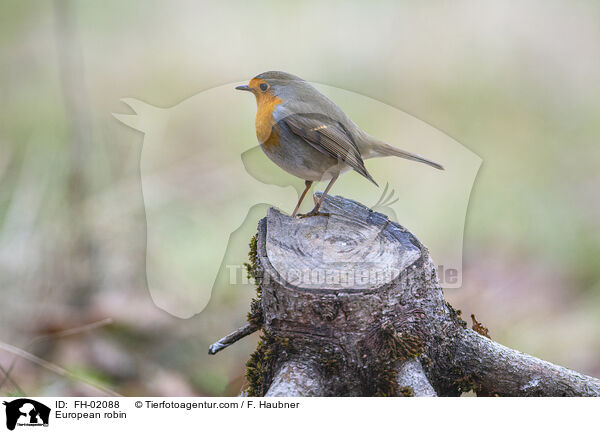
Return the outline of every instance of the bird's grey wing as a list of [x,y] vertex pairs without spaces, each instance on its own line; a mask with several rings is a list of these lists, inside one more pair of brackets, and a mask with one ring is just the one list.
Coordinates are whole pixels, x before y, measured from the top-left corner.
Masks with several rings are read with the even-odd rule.
[[324,154],[332,157],[347,164],[360,174],[367,178],[376,185],[377,184],[365,167],[364,163],[359,150],[348,130],[341,123],[321,114],[292,114],[283,118],[280,122],[284,122],[291,132],[297,135],[316,149]]

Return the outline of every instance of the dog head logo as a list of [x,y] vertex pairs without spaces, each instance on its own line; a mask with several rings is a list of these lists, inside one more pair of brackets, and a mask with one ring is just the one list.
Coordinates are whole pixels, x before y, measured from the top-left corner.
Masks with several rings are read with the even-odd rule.
[[21,398],[8,402],[4,402],[6,415],[6,425],[9,430],[14,430],[16,426],[48,426],[51,409],[43,404],[31,399]]
[[[145,134],[140,159],[141,182],[147,223],[146,273],[149,291],[156,305],[177,317],[190,317],[207,307],[213,288],[238,284],[248,252],[248,240],[256,231],[258,220],[265,216],[268,207],[274,206],[290,214],[304,188],[304,181],[286,173],[270,161],[257,144],[254,128],[255,101],[240,96],[233,83],[199,93],[170,108],[160,108],[129,97],[123,100],[135,114],[113,114],[119,121]],[[428,247],[437,266],[441,286],[445,288],[461,287],[462,248],[465,217],[472,186],[481,162],[479,157],[450,137],[430,125],[386,104],[353,92],[328,86],[316,85],[318,89],[332,99],[359,125],[370,134],[398,147],[423,155],[445,166],[444,172],[396,158],[381,158],[367,161],[368,170],[380,184],[381,189],[350,172],[339,179],[330,193],[351,198],[387,215],[409,229]],[[313,204],[309,195],[304,204],[308,211]],[[320,184],[313,189],[323,190],[325,186]]]

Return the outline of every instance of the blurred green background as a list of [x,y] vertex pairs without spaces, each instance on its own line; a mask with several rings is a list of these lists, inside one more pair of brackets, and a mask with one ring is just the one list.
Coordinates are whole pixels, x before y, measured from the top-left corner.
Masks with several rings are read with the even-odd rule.
[[[256,335],[245,339],[212,358],[205,353],[209,344],[242,324],[253,291],[216,289],[206,310],[191,319],[178,319],[157,308],[147,292],[145,271],[146,223],[141,191],[140,158],[143,135],[114,120],[110,113],[128,111],[119,100],[128,95],[165,108],[203,90],[248,79],[262,71],[276,69],[292,72],[306,79],[363,94],[407,112],[451,136],[484,159],[471,196],[465,231],[463,288],[446,291],[446,298],[467,317],[474,312],[500,343],[590,375],[600,376],[600,3],[593,1],[482,1],[424,2],[231,2],[3,1],[0,7],[0,93],[3,102],[0,119],[0,286],[3,294],[0,315],[0,366],[11,373],[1,381],[0,393],[12,395],[104,395],[87,380],[124,395],[237,395],[244,384],[244,364],[256,343]],[[14,355],[7,345],[19,347],[72,373],[61,375]]]

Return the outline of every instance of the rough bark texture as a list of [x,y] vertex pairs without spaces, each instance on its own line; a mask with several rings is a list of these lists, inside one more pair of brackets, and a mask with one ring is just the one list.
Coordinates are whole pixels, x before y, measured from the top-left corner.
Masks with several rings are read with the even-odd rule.
[[600,381],[507,348],[469,329],[459,315],[444,299],[429,252],[411,233],[398,224],[356,202],[339,197],[327,196],[321,210],[331,214],[303,219],[291,218],[272,208],[259,224],[250,272],[257,279],[259,298],[254,304],[250,322],[263,328],[260,345],[248,363],[248,395],[281,396],[285,395],[360,396],[378,395],[423,396],[455,396],[472,389],[483,395],[600,395]]
[[415,359],[409,359],[398,363],[396,380],[400,389],[412,389],[414,396],[421,397],[433,397],[438,396],[429,382],[419,361]]
[[507,396],[600,396],[600,379],[590,377],[506,347],[480,335],[469,329],[463,329],[461,335],[456,340],[455,362],[461,365],[471,376],[474,383],[485,392],[496,393]]
[[324,394],[323,387],[324,380],[321,375],[319,367],[306,362],[290,361],[283,364],[273,379],[268,391],[264,396],[269,397],[304,396],[320,396]]

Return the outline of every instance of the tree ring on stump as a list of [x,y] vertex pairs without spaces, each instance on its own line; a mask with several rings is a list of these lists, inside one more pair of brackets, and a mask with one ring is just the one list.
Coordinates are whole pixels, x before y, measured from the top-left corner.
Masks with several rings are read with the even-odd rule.
[[421,257],[420,245],[412,235],[397,224],[392,222],[384,215],[370,210],[354,202],[329,195],[322,205],[322,211],[331,214],[327,216],[315,216],[303,219],[290,218],[272,207],[267,214],[266,254],[280,284],[300,290],[358,291],[373,290],[392,282],[409,266]]

